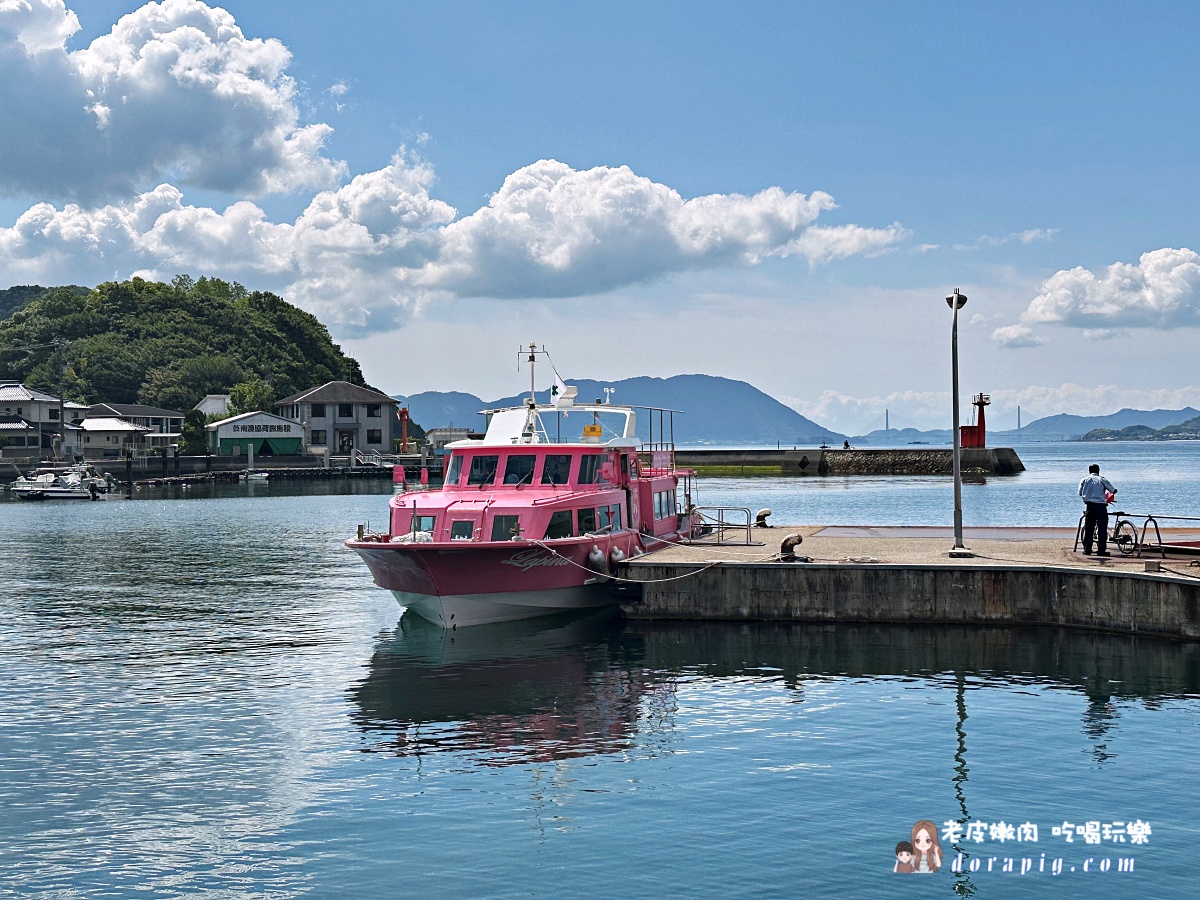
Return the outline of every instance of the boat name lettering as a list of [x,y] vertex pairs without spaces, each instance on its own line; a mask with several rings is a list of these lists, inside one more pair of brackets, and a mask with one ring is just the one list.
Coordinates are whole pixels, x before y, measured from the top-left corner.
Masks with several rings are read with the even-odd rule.
[[501,564],[508,565],[520,568],[523,572],[538,566],[561,566],[569,564],[569,560],[562,557],[550,554],[540,549],[531,549],[516,553],[508,559],[502,560]]

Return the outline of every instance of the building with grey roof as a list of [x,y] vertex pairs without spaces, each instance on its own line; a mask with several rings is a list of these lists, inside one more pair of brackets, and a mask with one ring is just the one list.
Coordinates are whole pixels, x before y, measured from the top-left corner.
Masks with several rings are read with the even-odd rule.
[[119,418],[146,429],[150,432],[158,434],[172,434],[177,436],[182,427],[185,414],[179,411],[170,410],[139,404],[121,404],[97,403],[88,408],[85,418]]
[[335,381],[288,396],[275,403],[275,415],[300,423],[303,429],[305,449],[314,453],[347,454],[354,450],[385,453],[394,453],[394,442],[399,433],[399,424],[396,417],[397,400],[381,392],[342,381]]
[[86,458],[116,458],[145,452],[148,447],[147,435],[151,434],[150,429],[116,417],[87,416],[79,425],[81,434],[78,440],[81,454]]
[[[64,455],[72,455],[75,451],[71,436],[73,432],[68,425],[64,430],[63,423],[69,420],[75,406],[49,394],[29,388],[18,382],[0,382],[0,415],[7,423],[0,445],[0,454],[6,457],[41,458],[53,456],[65,429],[68,433],[62,448]],[[27,427],[21,429],[16,420],[24,422]]]

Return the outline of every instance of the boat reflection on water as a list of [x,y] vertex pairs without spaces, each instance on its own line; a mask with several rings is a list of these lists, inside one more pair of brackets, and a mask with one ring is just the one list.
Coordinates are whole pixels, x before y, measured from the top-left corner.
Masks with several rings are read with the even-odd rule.
[[449,631],[405,615],[399,627],[376,646],[366,679],[350,689],[358,725],[370,740],[367,750],[406,756],[467,750],[487,766],[625,752],[640,743],[639,752],[655,754],[674,745],[681,684],[752,678],[775,681],[802,703],[810,686],[840,680],[899,678],[953,691],[961,704],[977,690],[1035,691],[1042,689],[1074,691],[1085,697],[1081,724],[1099,764],[1113,757],[1108,734],[1120,725],[1122,704],[1133,701],[1151,708],[1164,701],[1200,696],[1200,645],[1050,628],[926,628],[867,625],[808,625],[622,621],[603,611]]
[[366,734],[379,737],[369,750],[407,756],[449,751],[482,752],[485,765],[497,765],[566,759],[625,750],[631,745],[651,681],[638,661],[628,655],[636,652],[611,610],[587,614],[570,614],[450,631],[411,615],[403,616],[397,630],[375,648],[367,678],[349,691],[358,708],[357,723]]

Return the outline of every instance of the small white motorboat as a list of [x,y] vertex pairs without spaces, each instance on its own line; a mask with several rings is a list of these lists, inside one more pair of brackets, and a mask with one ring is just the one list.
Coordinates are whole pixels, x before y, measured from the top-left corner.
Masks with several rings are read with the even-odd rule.
[[104,498],[113,483],[112,476],[107,473],[102,474],[89,464],[77,464],[65,467],[44,469],[20,477],[9,486],[8,490],[22,500],[71,499],[98,500]]

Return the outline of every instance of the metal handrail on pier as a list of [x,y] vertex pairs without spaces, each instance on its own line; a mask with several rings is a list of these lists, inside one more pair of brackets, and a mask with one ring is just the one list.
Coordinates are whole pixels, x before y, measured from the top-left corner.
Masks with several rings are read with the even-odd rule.
[[[716,534],[716,544],[734,544],[748,546],[762,545],[752,540],[752,521],[750,508],[700,506],[692,508],[693,536],[704,536]],[[737,532],[745,535],[743,540],[726,540],[726,532]],[[732,521],[735,516],[739,521]]]
[[[1163,542],[1159,523],[1173,521],[1198,523],[1196,531],[1200,532],[1200,517],[1128,513],[1123,511],[1110,511],[1109,516],[1113,520],[1109,540],[1115,544],[1122,555],[1128,556],[1145,550],[1159,553],[1165,558],[1168,549],[1185,552],[1200,552],[1200,542],[1182,543]],[[1075,546],[1076,551],[1082,541],[1086,516],[1086,512],[1080,518],[1076,533]],[[1132,520],[1140,518],[1144,522],[1139,530]],[[1154,542],[1147,542],[1151,527],[1155,538]]]

